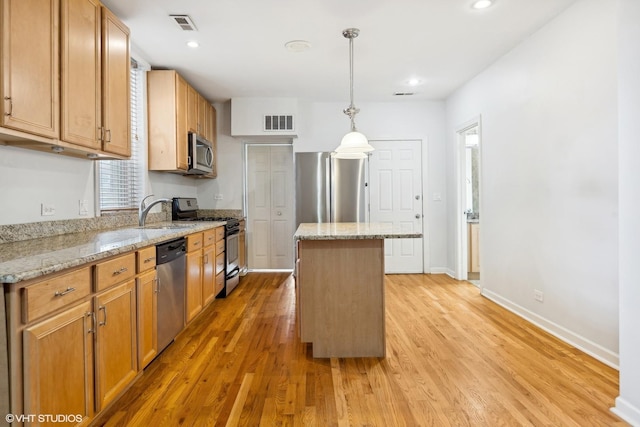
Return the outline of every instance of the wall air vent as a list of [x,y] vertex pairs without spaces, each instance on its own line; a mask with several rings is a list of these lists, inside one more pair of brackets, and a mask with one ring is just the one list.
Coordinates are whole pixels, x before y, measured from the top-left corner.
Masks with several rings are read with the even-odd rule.
[[293,115],[265,115],[263,123],[264,123],[264,131],[294,131],[294,120]]
[[197,31],[195,25],[191,19],[188,15],[170,15],[170,16],[183,31]]

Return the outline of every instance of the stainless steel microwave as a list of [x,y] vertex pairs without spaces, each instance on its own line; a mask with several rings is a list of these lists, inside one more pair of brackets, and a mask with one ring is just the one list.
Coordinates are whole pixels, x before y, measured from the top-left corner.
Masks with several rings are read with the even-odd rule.
[[190,132],[188,135],[188,158],[189,168],[187,172],[188,174],[201,175],[212,173],[214,165],[214,152],[212,143],[207,140],[203,137],[195,133]]

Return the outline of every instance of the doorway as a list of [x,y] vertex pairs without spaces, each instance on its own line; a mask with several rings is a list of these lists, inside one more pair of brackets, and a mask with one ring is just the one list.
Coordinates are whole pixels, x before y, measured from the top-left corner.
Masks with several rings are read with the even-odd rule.
[[246,160],[245,177],[246,187],[247,224],[248,270],[293,270],[294,203],[293,194],[293,151],[292,144],[246,144]]
[[457,133],[458,157],[458,208],[457,212],[461,212],[458,217],[458,256],[457,278],[461,280],[467,280],[480,288],[481,261],[480,240],[481,184],[481,133],[480,118],[477,118],[460,127]]

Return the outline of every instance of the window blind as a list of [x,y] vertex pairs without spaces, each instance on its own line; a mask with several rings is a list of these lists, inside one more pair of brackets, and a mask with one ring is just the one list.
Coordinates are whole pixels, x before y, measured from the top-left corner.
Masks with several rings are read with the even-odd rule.
[[143,184],[141,144],[139,134],[141,129],[142,111],[143,106],[142,101],[143,95],[141,90],[143,70],[139,69],[136,61],[132,59],[131,63],[130,72],[131,120],[131,158],[127,160],[107,160],[99,161],[99,189],[100,211],[107,211],[133,209],[137,209],[142,198]]

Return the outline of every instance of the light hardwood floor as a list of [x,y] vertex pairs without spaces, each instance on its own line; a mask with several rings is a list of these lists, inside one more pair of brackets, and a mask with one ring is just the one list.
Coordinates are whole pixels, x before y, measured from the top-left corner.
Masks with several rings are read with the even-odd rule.
[[136,382],[94,425],[125,426],[373,426],[627,426],[609,411],[618,393],[618,372],[565,344],[481,296],[475,286],[440,275],[386,275],[387,358],[312,359],[310,345],[300,343],[296,332],[294,279],[286,273],[250,273],[227,299],[214,301],[146,370]]

